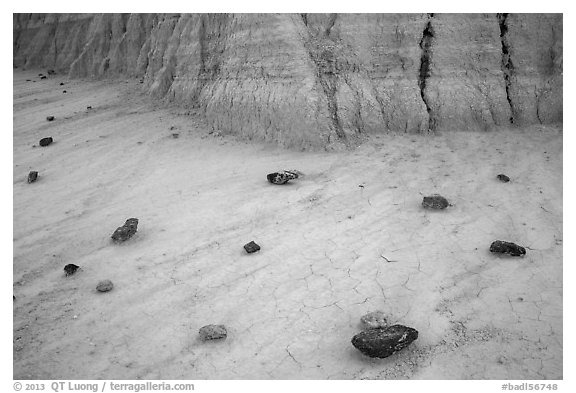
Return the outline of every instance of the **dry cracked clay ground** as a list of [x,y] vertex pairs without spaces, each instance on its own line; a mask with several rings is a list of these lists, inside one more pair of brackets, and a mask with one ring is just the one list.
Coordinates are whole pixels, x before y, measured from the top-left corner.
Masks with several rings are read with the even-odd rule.
[[[482,133],[458,132],[430,136],[390,135],[372,136],[353,152],[301,153],[216,135],[183,109],[154,107],[138,94],[135,81],[90,82],[55,76],[40,80],[37,72],[14,72],[14,173],[13,350],[15,379],[540,379],[562,379],[562,127],[542,126]],[[360,317],[373,309],[385,311],[390,324],[399,323],[419,330],[419,338],[404,350],[382,360],[365,357],[351,345],[350,338],[360,331]],[[519,259],[489,253],[490,242],[500,239],[527,247],[527,254]],[[110,234],[129,217],[139,218],[138,232],[124,244],[112,244]],[[197,339],[200,326],[223,323],[229,332],[225,340],[204,343]],[[281,187],[267,182],[266,174],[281,169],[298,169],[306,175]],[[453,205],[440,212],[422,209],[422,196],[439,192]],[[95,286],[103,279],[113,280],[114,290],[98,293]],[[242,247],[253,239],[263,249],[248,255]],[[71,262],[81,268],[66,278],[63,267]],[[55,139],[51,146],[32,147],[48,135]],[[27,184],[27,174],[38,170],[38,181]],[[512,181],[503,184],[495,177],[504,172]]]

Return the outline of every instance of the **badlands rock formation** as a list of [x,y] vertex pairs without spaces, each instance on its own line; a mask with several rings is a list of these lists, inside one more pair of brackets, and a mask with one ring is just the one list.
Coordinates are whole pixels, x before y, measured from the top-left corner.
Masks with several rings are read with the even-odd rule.
[[446,130],[486,130],[501,126],[562,122],[563,18],[560,14],[143,14],[13,14],[13,65],[25,68],[50,68],[73,77],[142,77],[144,88],[154,97],[200,110],[212,126],[219,131],[300,148],[352,145],[366,133],[439,131]]

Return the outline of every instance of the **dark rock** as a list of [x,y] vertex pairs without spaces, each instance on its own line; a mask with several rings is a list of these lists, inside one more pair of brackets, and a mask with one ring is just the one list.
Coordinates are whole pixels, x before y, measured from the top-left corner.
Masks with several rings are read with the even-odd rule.
[[375,358],[385,358],[403,349],[418,338],[418,331],[412,328],[401,325],[394,325],[389,327],[368,329],[354,336],[351,341],[354,347],[361,351],[365,355]]
[[274,184],[281,185],[286,183],[290,180],[296,179],[300,176],[297,172],[293,171],[281,171],[277,172],[271,173],[267,175],[267,178],[269,182]]
[[45,79],[48,77],[46,76],[41,76],[40,79]]
[[423,198],[422,205],[424,208],[435,209],[444,209],[449,206],[449,203],[446,198],[442,197],[441,195],[435,194],[434,195],[428,196]]
[[39,145],[44,147],[49,145],[54,142],[52,137],[44,137],[46,138],[42,138],[39,142]]
[[253,253],[260,250],[261,249],[260,246],[253,241],[252,241],[244,245],[244,250],[245,249],[247,253]]
[[43,74],[41,73],[39,74],[37,75],[39,76],[43,76]]
[[497,253],[508,254],[512,256],[525,256],[526,252],[525,248],[518,245],[514,243],[497,240],[492,243],[490,247],[490,252]]
[[179,138],[179,134],[178,133],[174,133],[173,132],[172,137],[175,139]]
[[199,331],[200,339],[203,341],[219,339],[225,339],[227,336],[227,331],[224,325],[208,325],[203,327]]
[[126,221],[124,225],[120,227],[118,227],[111,237],[114,241],[118,242],[122,242],[127,240],[133,236],[137,232],[138,220],[137,218],[131,218]]
[[63,90],[63,93],[67,93],[67,91],[65,90]]
[[47,71],[48,75],[54,75],[56,73],[55,70],[51,69]]
[[53,116],[47,116],[46,120],[48,121],[52,121],[56,118]]
[[499,174],[498,176],[497,174],[497,177],[500,181],[505,182],[509,182],[510,180],[511,179],[507,176],[503,174]]
[[92,106],[87,106],[87,110],[91,110],[92,108]]
[[73,275],[79,268],[80,267],[74,264],[67,264],[64,268],[66,275],[67,276]]
[[104,280],[99,282],[96,288],[98,292],[107,292],[112,290],[113,288],[113,283],[109,280]]
[[361,323],[367,328],[384,328],[388,326],[388,321],[387,323],[386,315],[381,311],[374,311],[367,314],[361,317]]
[[27,181],[28,183],[32,183],[36,181],[38,177],[38,172],[36,171],[30,171]]
[[30,80],[30,79],[26,79],[27,82],[32,80]]
[[65,84],[62,82],[61,81],[60,86],[63,86]]

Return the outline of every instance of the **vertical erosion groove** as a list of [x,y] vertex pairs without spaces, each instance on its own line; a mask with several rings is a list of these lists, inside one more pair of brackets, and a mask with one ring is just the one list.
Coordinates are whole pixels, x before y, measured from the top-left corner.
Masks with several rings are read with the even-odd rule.
[[[314,36],[312,31],[308,29],[309,40],[305,43],[308,53],[316,68],[317,79],[322,87],[325,96],[326,96],[329,115],[331,119],[332,127],[338,138],[343,141],[347,139],[339,118],[336,97],[338,79],[337,74],[337,57],[336,59],[337,44],[329,38],[330,32],[336,21],[337,14],[332,14],[323,36]],[[308,28],[308,20],[302,15],[304,25]]]
[[434,35],[434,31],[431,23],[431,19],[435,14],[429,14],[429,19],[423,32],[422,38],[419,44],[422,52],[419,72],[418,83],[420,90],[421,97],[426,107],[429,119],[428,127],[428,131],[434,131],[435,127],[435,123],[433,115],[425,93],[427,80],[430,75],[431,48]]
[[508,13],[501,13],[496,15],[499,23],[502,54],[501,69],[503,73],[505,82],[505,87],[507,100],[509,104],[511,112],[510,123],[514,124],[515,113],[512,101],[510,95],[511,78],[514,70],[514,67],[510,56],[508,38],[507,39],[508,28],[507,23]]

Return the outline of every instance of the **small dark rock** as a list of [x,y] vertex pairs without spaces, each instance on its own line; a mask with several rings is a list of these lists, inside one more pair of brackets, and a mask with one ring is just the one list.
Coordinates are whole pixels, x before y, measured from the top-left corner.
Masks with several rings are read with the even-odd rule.
[[179,133],[174,133],[173,132],[172,137],[175,139],[179,138]]
[[29,175],[28,176],[27,181],[28,183],[32,183],[36,181],[38,177],[38,172],[36,171],[30,171]]
[[43,74],[41,73],[39,74],[37,75],[39,76],[43,76]]
[[296,179],[300,176],[294,171],[278,171],[280,172],[276,172],[268,174],[267,177],[268,181],[271,183],[279,185],[285,184],[290,180]]
[[449,203],[446,198],[442,197],[441,195],[435,194],[434,195],[428,196],[423,198],[422,205],[424,208],[435,209],[444,209],[449,206]]
[[96,288],[98,292],[107,292],[112,290],[113,288],[113,283],[109,280],[104,280],[99,282]]
[[137,218],[131,218],[127,220],[123,226],[117,228],[111,237],[114,241],[118,242],[122,242],[127,240],[133,236],[137,232],[138,220]]
[[47,71],[48,75],[52,75],[56,73],[55,70],[51,69]]
[[27,82],[32,80],[30,80],[30,79],[26,79]]
[[245,249],[247,253],[253,253],[258,251],[261,249],[260,246],[253,241],[252,241],[244,245],[244,250]]
[[91,110],[92,108],[92,106],[87,106],[87,110]]
[[518,245],[514,243],[497,240],[492,243],[490,247],[490,252],[497,253],[508,254],[512,256],[525,256],[526,252],[525,248]]
[[79,268],[80,267],[74,264],[67,264],[64,268],[66,275],[67,276],[73,275]]
[[497,174],[497,177],[500,181],[505,182],[509,182],[510,180],[511,179],[507,176],[503,174],[499,174],[498,176]]
[[65,84],[62,82],[58,85],[63,86]]
[[375,358],[385,358],[403,349],[418,338],[418,331],[412,328],[401,325],[394,325],[389,327],[368,329],[354,336],[351,341],[354,347],[361,351],[365,355]]
[[48,77],[46,76],[41,76],[40,79],[45,79]]
[[53,116],[47,116],[46,120],[48,121],[52,121],[56,118]]
[[63,90],[63,93],[67,93],[67,91],[65,90]]
[[52,142],[53,144],[53,138],[51,137],[44,137],[46,138],[42,138],[39,142],[39,145],[43,147],[50,145]]
[[199,330],[200,340],[205,341],[219,339],[225,339],[227,336],[227,331],[224,325],[208,325],[203,327]]

